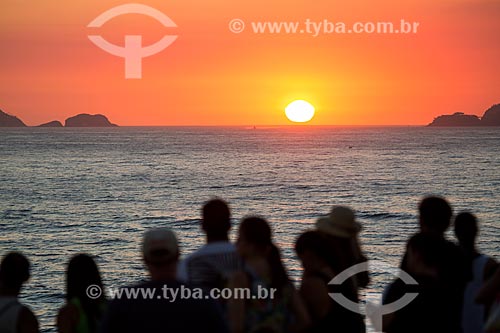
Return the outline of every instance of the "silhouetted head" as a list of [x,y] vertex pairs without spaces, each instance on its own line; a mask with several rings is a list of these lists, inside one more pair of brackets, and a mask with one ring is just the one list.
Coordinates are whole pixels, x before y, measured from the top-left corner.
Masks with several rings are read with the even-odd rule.
[[[105,300],[104,288],[98,268],[92,257],[86,254],[77,254],[71,258],[67,268],[67,283],[66,298],[68,303],[75,299],[79,300],[83,310],[86,315],[88,323],[92,331],[96,330],[97,324],[103,314],[102,305]],[[100,295],[97,298],[89,297],[88,289],[91,285],[94,288],[98,287],[100,291]]]
[[448,202],[444,198],[431,196],[432,197],[427,197],[422,200],[419,206],[419,220],[421,231],[434,233],[439,235],[443,235],[450,225],[452,213],[452,209]]
[[239,232],[237,243],[238,253],[244,258],[256,255],[266,255],[272,244],[272,233],[269,225],[265,219],[258,217],[247,217],[240,223]]
[[271,272],[271,287],[276,288],[279,294],[283,286],[289,282],[287,274],[281,260],[281,255],[279,250],[272,241],[272,234],[271,229],[268,223],[265,219],[258,217],[247,217],[240,223],[238,239],[236,244],[238,252],[243,259],[247,259],[255,257],[265,258]]
[[325,264],[338,273],[340,270],[339,264],[335,257],[336,253],[332,253],[332,248],[327,237],[327,235],[322,232],[314,230],[305,232],[299,236],[295,244],[295,250],[302,263],[305,270],[312,272],[320,270]]
[[472,214],[468,212],[464,212],[457,215],[455,219],[454,226],[454,231],[457,238],[461,246],[468,249],[473,249],[476,237],[478,233],[478,225],[476,217]]
[[[94,285],[99,286],[104,293],[101,277],[97,266],[93,258],[86,254],[77,254],[71,258],[67,268],[67,286],[66,297],[68,301],[76,297],[82,301],[89,299],[87,292],[87,287]],[[100,298],[104,298],[103,294]]]
[[216,198],[209,201],[203,206],[202,213],[202,228],[207,235],[208,241],[217,240],[228,240],[228,233],[231,227],[230,216],[230,210],[227,203],[221,199]]
[[18,295],[20,291],[22,286],[30,277],[30,264],[27,258],[22,254],[18,252],[9,252],[3,259],[0,265],[0,286],[13,294]]
[[158,280],[175,279],[176,268],[180,253],[177,239],[175,233],[169,228],[164,227],[162,228],[156,228],[148,230],[144,235],[142,246],[143,258],[153,280]]

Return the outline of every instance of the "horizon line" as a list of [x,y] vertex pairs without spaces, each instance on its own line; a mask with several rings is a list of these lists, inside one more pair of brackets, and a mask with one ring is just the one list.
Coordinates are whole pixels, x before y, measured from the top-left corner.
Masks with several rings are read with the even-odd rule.
[[427,127],[429,124],[324,124],[268,124],[253,125],[243,124],[219,125],[192,125],[190,124],[174,125],[122,125],[114,124],[117,126],[73,126],[51,127],[41,127],[38,125],[27,125],[23,127],[3,127],[6,128],[114,128],[123,127],[121,128],[130,127],[177,127],[246,127],[250,128],[267,127]]

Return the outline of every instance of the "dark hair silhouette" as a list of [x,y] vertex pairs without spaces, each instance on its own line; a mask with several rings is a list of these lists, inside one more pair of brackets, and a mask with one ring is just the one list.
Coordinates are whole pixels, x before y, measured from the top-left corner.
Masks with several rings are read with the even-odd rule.
[[2,286],[15,292],[19,293],[23,283],[29,279],[30,275],[30,264],[27,258],[22,254],[18,252],[9,252],[3,259],[0,265],[0,281]]
[[102,314],[102,304],[105,300],[104,291],[98,299],[90,299],[87,294],[87,288],[92,285],[98,286],[103,291],[104,289],[100,274],[97,266],[94,260],[88,254],[76,254],[70,261],[67,270],[67,283],[66,298],[69,304],[74,298],[78,299],[81,303],[83,310],[87,315],[91,329],[95,330]]
[[227,234],[231,227],[230,216],[230,210],[227,203],[221,199],[216,198],[211,200],[204,204],[202,211],[202,226],[205,232],[210,236],[214,238],[227,238]]
[[[300,254],[307,250],[311,251],[328,265],[333,271],[335,275],[339,274],[353,265],[357,264],[352,248],[350,239],[330,235],[320,231],[314,230],[312,231],[308,231],[300,235],[297,240],[295,246],[295,251]],[[346,297],[355,302],[358,302],[358,287],[357,276],[353,277],[349,277],[342,285],[341,290]]]
[[343,256],[348,255],[348,253],[342,253],[335,250],[332,241],[322,232],[314,230],[305,232],[299,236],[295,244],[295,250],[297,254],[301,254],[308,250],[314,253],[319,258],[322,260],[337,274],[344,270],[346,265],[344,263],[348,260],[342,260]]
[[450,225],[452,213],[452,209],[448,202],[444,198],[432,196],[423,199],[419,206],[419,212],[420,224],[422,231],[432,232],[438,234],[442,235],[447,230]]
[[289,283],[289,279],[285,269],[282,263],[279,249],[272,243],[272,235],[270,227],[268,223],[265,219],[258,217],[247,217],[240,223],[240,233],[246,241],[264,250],[268,250],[266,257],[271,270],[271,287],[276,288],[278,293],[282,292],[283,287]]

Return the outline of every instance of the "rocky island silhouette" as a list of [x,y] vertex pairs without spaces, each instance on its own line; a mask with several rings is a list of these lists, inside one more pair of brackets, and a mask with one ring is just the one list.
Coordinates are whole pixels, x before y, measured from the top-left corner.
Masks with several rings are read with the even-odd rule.
[[[118,125],[111,123],[105,115],[99,114],[92,115],[83,113],[66,119],[64,127],[117,127]],[[0,110],[0,127],[27,127],[27,125],[21,120],[15,116],[6,113]],[[63,127],[62,123],[56,120],[36,126],[37,127]]]
[[461,112],[457,112],[451,115],[442,115],[435,118],[428,126],[435,127],[451,127],[474,126],[480,127],[493,126],[500,126],[500,104],[495,104],[485,111],[485,112],[481,118],[475,115],[468,115]]
[[0,127],[26,127],[26,125],[18,118],[12,115],[10,115],[0,110]]

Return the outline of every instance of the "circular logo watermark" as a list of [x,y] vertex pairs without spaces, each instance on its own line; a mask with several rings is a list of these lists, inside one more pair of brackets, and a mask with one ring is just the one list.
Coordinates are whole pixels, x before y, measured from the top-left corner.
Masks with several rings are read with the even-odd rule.
[[[88,35],[89,40],[103,50],[111,54],[125,59],[125,79],[138,79],[142,78],[142,59],[156,54],[162,51],[173,43],[177,39],[177,35],[166,35],[157,42],[148,46],[142,46],[142,35],[125,35],[125,44],[123,47],[112,44],[99,35]],[[117,6],[110,9],[101,14],[87,25],[91,28],[101,27],[106,22],[115,17],[127,14],[141,14],[154,18],[165,27],[178,27],[167,15],[160,11],[147,5],[131,3]]]
[[[378,304],[367,300],[364,310],[360,305],[362,304],[352,301],[339,292],[334,293],[329,293],[330,297],[343,307],[353,312],[366,315],[370,320],[374,328],[378,332],[382,332],[382,317],[387,314],[392,313],[406,306],[414,300],[418,295],[418,293],[407,293],[398,300],[388,304],[382,304],[381,296]],[[389,274],[399,278],[407,285],[418,285],[417,281],[407,273],[399,268],[395,267],[390,263],[380,260],[371,260],[369,261],[357,264],[350,267],[334,277],[329,283],[332,285],[340,285],[351,277],[359,273],[368,271],[373,272]]]

